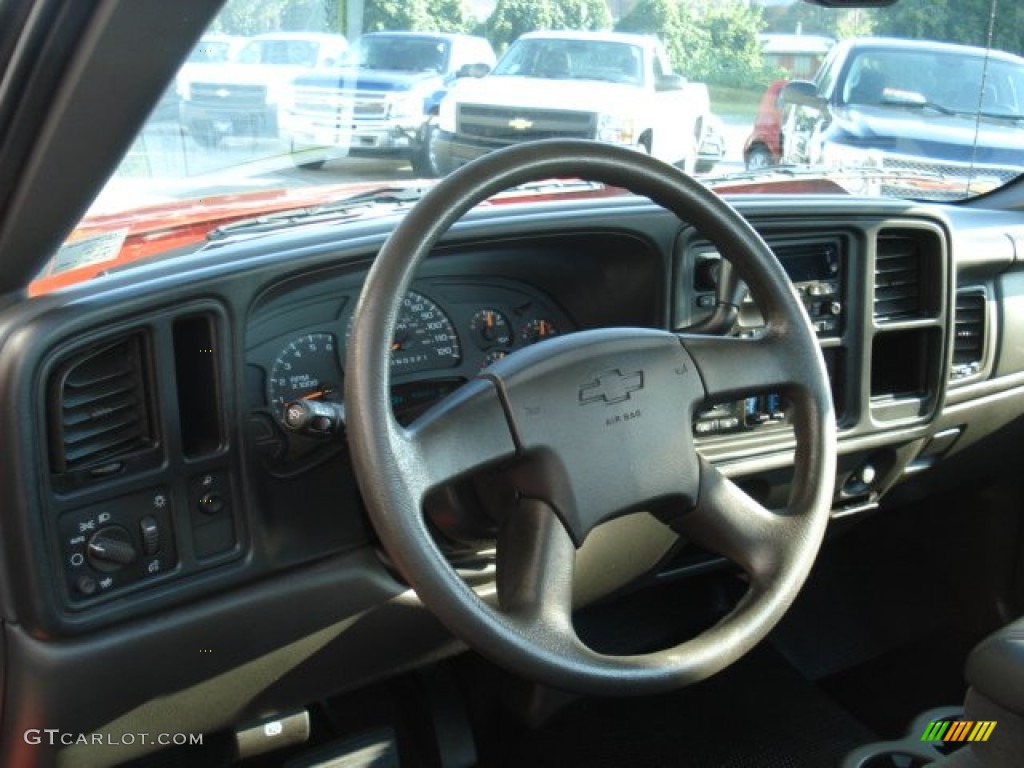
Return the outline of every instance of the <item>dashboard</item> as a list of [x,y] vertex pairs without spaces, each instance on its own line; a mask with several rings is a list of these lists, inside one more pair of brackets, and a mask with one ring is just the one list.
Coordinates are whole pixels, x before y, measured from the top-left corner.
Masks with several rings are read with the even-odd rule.
[[[231,718],[301,703],[327,690],[347,689],[454,652],[460,647],[407,590],[376,545],[354,480],[344,437],[343,389],[347,335],[366,271],[391,223],[377,220],[248,239],[101,279],[1,314],[0,384],[9,396],[3,482],[25,490],[8,501],[5,602],[16,624],[8,650],[10,691],[26,690],[40,667],[86,689],[93,670],[126,670],[85,730],[115,720],[125,701],[141,704],[172,686],[181,696],[143,715],[155,724],[183,705],[195,707],[197,727],[207,731],[229,724],[205,696],[205,681],[252,663],[276,670]],[[848,518],[906,494],[933,492],[1019,438],[1024,410],[1024,352],[1013,340],[1024,334],[1024,229],[1012,216],[950,207],[788,197],[733,201],[780,257],[817,332],[829,373],[841,433],[832,515]],[[497,360],[558,335],[613,325],[681,330],[707,319],[717,303],[722,253],[699,232],[645,200],[626,197],[478,209],[453,229],[424,265],[404,299],[392,345],[391,392],[397,418],[406,423]],[[774,392],[753,392],[737,402],[709,403],[692,421],[699,452],[767,506],[784,506],[790,490],[793,438],[784,397]],[[466,557],[465,578],[489,580],[488,529],[444,544],[452,557]],[[486,502],[486,488],[467,482],[440,501],[441,517]],[[78,693],[64,699],[49,690],[38,705],[57,720],[82,718]],[[754,335],[761,325],[755,301],[743,295],[735,333]],[[195,662],[194,637],[216,637],[220,655]],[[610,548],[620,561],[642,560],[640,543]],[[288,412],[297,402],[313,415],[296,428]],[[198,664],[192,682],[173,678],[187,664]],[[681,560],[670,560],[663,573],[683,573]],[[664,547],[654,546],[651,564],[663,563]],[[306,647],[289,662],[274,654]]]

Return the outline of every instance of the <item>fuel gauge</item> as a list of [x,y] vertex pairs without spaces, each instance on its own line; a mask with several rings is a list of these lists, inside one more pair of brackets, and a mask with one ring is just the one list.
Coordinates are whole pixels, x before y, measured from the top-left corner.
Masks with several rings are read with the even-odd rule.
[[507,319],[501,312],[491,309],[481,309],[474,314],[470,323],[470,328],[477,343],[482,348],[487,348],[493,346],[508,346],[512,340],[512,331]]
[[549,320],[542,318],[537,318],[530,321],[523,326],[520,333],[521,340],[526,344],[530,344],[538,342],[553,336],[558,335],[559,332],[556,326]]

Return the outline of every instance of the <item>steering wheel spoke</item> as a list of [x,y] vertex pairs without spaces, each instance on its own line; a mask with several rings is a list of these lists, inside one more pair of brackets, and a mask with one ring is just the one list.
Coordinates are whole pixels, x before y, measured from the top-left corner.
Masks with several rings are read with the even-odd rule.
[[477,379],[468,383],[424,413],[408,427],[405,434],[415,462],[415,469],[406,473],[418,480],[420,498],[432,489],[483,467],[499,463],[516,456],[516,446],[498,393],[493,383],[484,379]]
[[757,392],[785,390],[799,383],[798,379],[803,372],[800,360],[794,352],[792,345],[786,345],[780,337],[773,334],[752,338],[679,334],[680,341],[693,359],[703,380],[708,402],[715,403],[736,400]]
[[698,544],[728,558],[744,569],[755,585],[766,584],[777,574],[787,554],[791,539],[799,530],[801,522],[782,514],[777,514],[767,509],[753,499],[706,460],[701,459],[701,489],[696,508],[676,522],[676,528]]
[[574,569],[576,548],[568,532],[550,506],[540,500],[524,499],[503,524],[498,540],[497,573],[497,590],[500,610],[514,620],[519,621],[532,628],[542,628],[557,635],[572,634],[571,619]]

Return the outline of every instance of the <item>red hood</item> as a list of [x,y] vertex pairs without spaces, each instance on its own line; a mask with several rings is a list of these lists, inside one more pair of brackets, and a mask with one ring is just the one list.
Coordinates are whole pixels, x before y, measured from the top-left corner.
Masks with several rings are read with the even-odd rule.
[[[194,247],[205,242],[209,231],[233,222],[287,210],[317,206],[382,188],[381,182],[365,182],[248,192],[157,204],[115,213],[91,213],[86,215],[61,249],[29,286],[29,295],[39,295],[87,280],[110,269],[176,249]],[[823,177],[795,180],[737,181],[716,186],[716,191],[724,194],[782,193],[832,194],[845,191]],[[564,189],[554,186],[550,188],[511,190],[493,199],[492,203],[529,202],[544,200],[606,197],[629,193],[613,187],[584,187]],[[387,182],[388,188],[420,188],[433,182],[418,181]]]

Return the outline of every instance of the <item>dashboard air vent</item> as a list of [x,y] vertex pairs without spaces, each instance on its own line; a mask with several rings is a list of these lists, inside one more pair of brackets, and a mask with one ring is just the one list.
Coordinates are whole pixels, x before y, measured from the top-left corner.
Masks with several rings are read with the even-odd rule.
[[101,471],[153,446],[156,442],[148,396],[143,334],[135,334],[96,349],[75,355],[58,369],[49,384],[51,469],[60,474],[84,470]]
[[874,318],[883,323],[915,318],[921,316],[921,285],[922,277],[920,248],[914,239],[899,237],[883,237],[878,240],[875,267]]
[[976,290],[957,292],[954,325],[953,357],[950,375],[950,380],[957,380],[973,376],[980,372],[985,358],[986,336],[986,298],[984,294]]

